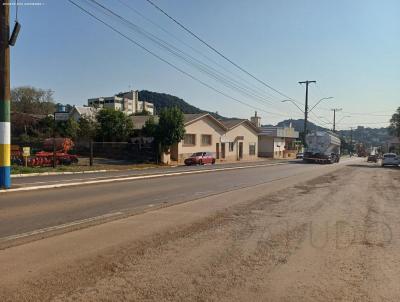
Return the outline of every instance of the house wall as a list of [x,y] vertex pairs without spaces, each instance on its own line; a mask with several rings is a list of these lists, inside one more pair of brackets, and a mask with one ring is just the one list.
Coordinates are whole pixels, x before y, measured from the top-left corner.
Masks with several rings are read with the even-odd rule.
[[285,143],[285,138],[275,137],[274,140],[274,152],[273,157],[276,158],[282,158],[284,157]]
[[[178,145],[171,148],[171,159],[176,160],[181,163],[188,157],[192,154],[196,152],[216,152],[216,143],[219,143],[221,137],[224,133],[224,130],[216,125],[212,121],[206,117],[185,126],[186,134],[196,134],[195,145],[185,145],[182,140]],[[211,135],[211,145],[201,145],[201,134],[207,135]]]
[[258,156],[261,157],[273,157],[274,151],[273,145],[274,147],[274,145],[272,136],[259,135],[258,140]]
[[[196,134],[196,145],[186,145],[182,142],[171,147],[171,159],[177,161],[179,163],[183,163],[185,159],[195,152],[210,152],[214,153],[218,161],[234,161],[238,160],[239,150],[239,143],[243,143],[243,150],[242,159],[245,160],[256,159],[258,156],[257,152],[258,138],[258,134],[251,127],[242,124],[228,131],[226,131],[220,127],[213,121],[206,117],[185,126],[186,134]],[[201,135],[211,135],[211,145],[202,145]],[[250,147],[249,149],[250,144],[255,144],[255,155],[249,155]],[[225,155],[223,158],[222,144],[225,144]],[[233,150],[230,151],[229,146],[229,142],[233,143]],[[244,137],[239,140],[237,140],[237,137]],[[218,145],[218,152],[217,149],[217,143]]]
[[[242,159],[245,160],[258,159],[258,133],[256,132],[246,124],[241,124],[236,127],[227,131],[223,141],[229,141],[225,143],[225,158],[222,158],[222,154],[220,151],[220,160],[233,161],[238,160],[239,152],[239,144],[243,142],[243,155]],[[249,155],[250,148],[250,144],[255,144],[255,155]],[[229,152],[229,142],[233,142],[233,150]],[[243,137],[243,139],[236,140],[239,137]],[[221,142],[220,147],[221,149]]]
[[285,139],[286,138],[268,136],[264,135],[260,135],[258,138],[259,144],[258,150],[258,154],[260,157],[264,157],[283,158],[284,156],[284,151],[286,146]]

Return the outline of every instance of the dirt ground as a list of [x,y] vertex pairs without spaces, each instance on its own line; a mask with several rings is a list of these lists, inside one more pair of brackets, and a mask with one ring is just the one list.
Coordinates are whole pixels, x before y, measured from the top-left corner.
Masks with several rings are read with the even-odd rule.
[[172,228],[141,241],[128,242],[96,257],[66,267],[62,266],[44,274],[41,278],[27,282],[18,289],[0,289],[1,301],[45,301],[49,300],[56,301],[398,301],[400,297],[400,169],[381,168],[376,165],[358,162],[302,184],[239,204],[183,228]]

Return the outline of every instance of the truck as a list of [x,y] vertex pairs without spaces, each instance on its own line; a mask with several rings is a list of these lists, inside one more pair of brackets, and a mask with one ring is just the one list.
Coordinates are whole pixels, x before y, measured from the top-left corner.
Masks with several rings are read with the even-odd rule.
[[340,150],[341,142],[340,137],[336,134],[332,132],[328,131],[314,131],[306,135],[306,148],[303,157],[303,161],[308,162],[318,163],[325,164],[330,164],[339,162],[340,158]]

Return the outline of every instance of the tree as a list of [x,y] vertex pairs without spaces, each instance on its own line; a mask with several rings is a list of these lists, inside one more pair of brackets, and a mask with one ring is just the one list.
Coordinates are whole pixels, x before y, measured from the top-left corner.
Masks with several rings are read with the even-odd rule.
[[96,133],[97,138],[103,141],[109,141],[113,142],[122,141],[126,141],[132,133],[133,128],[132,119],[123,113],[123,112],[111,109],[103,109],[98,112],[96,116],[97,122]]
[[60,121],[56,122],[56,132],[59,136],[64,137],[70,138],[74,140],[78,137],[79,125],[74,119],[70,118],[66,121]]
[[171,107],[161,110],[159,117],[159,123],[157,129],[156,136],[156,140],[160,143],[163,150],[166,151],[174,144],[180,142],[184,137],[185,132],[184,121],[184,116],[181,110],[177,107]]
[[395,136],[400,138],[400,106],[393,115],[390,121],[389,131],[391,135]]
[[156,137],[158,128],[158,125],[157,125],[153,116],[150,116],[148,120],[146,120],[145,124],[142,128],[142,132],[144,136],[151,137]]
[[28,86],[23,86],[11,89],[11,105],[12,111],[33,114],[50,114],[54,112],[55,106],[53,96],[54,92],[50,89],[46,90]]
[[92,119],[88,118],[87,116],[83,115],[79,120],[78,125],[79,123],[78,136],[80,138],[90,140],[94,139],[96,136],[97,123]]

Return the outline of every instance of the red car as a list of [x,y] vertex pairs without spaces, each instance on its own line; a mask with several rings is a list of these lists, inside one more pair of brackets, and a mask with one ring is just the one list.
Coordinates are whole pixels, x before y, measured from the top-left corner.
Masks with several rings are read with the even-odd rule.
[[184,160],[185,165],[195,165],[200,164],[198,165],[209,164],[215,164],[216,159],[215,158],[212,152],[197,152],[195,153],[194,153],[189,157]]

